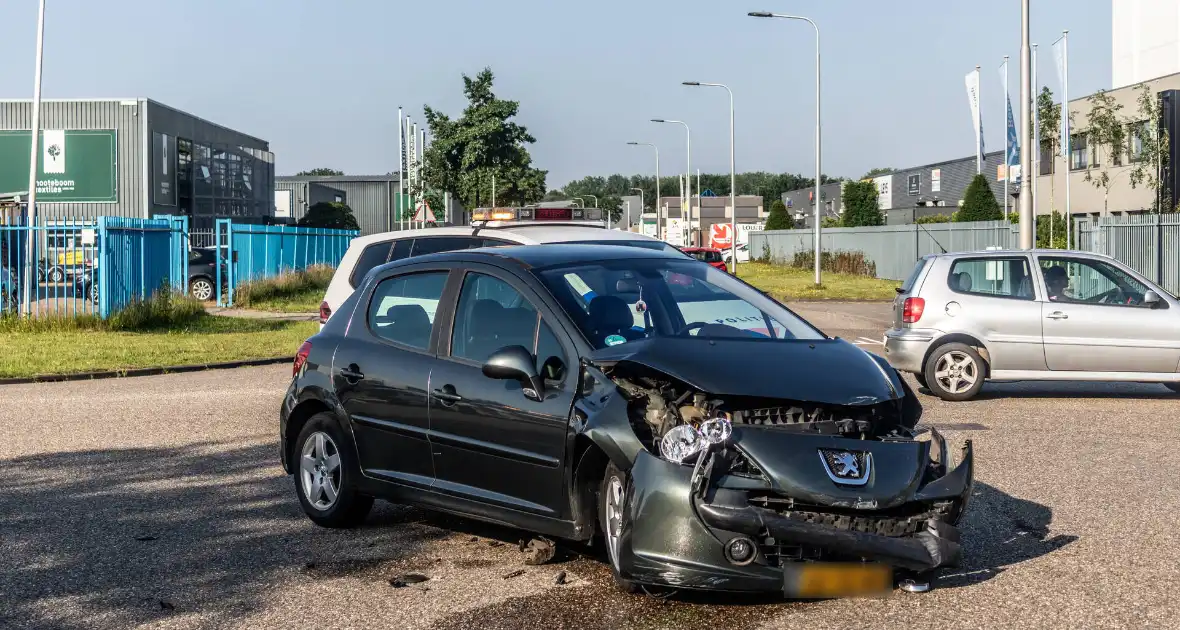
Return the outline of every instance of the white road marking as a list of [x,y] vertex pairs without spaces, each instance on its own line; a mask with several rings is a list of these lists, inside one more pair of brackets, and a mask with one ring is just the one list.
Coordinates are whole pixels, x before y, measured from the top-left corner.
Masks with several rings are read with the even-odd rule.
[[885,344],[881,341],[867,338],[863,337],[858,337],[854,344],[859,345],[875,345],[882,346]]

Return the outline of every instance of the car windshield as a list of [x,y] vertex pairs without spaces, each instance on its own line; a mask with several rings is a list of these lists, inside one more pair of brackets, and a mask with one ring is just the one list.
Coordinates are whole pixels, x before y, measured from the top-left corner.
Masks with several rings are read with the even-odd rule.
[[768,342],[790,340],[816,340],[825,338],[822,333],[781,305],[724,272],[693,260],[665,259],[616,260],[582,263],[545,268],[535,272],[592,345],[598,349],[647,338],[668,337],[711,339],[720,338]]

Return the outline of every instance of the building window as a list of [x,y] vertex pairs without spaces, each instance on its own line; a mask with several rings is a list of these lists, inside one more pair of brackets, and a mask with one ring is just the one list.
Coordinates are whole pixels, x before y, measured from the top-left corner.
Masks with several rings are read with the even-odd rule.
[[1129,124],[1128,137],[1129,142],[1128,150],[1128,154],[1130,162],[1138,162],[1144,160],[1144,145],[1148,138],[1148,129],[1146,120]]
[[1054,172],[1054,157],[1051,141],[1041,141],[1039,161],[1039,175],[1052,175]]
[[1083,170],[1089,168],[1089,149],[1087,141],[1087,137],[1083,134],[1079,134],[1071,137],[1071,170]]

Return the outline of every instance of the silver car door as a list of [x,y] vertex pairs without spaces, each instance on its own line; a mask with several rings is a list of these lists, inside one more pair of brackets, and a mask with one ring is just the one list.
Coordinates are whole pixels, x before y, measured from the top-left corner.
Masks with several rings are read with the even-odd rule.
[[926,310],[938,309],[942,310],[944,332],[962,332],[982,340],[989,352],[988,360],[992,370],[1046,370],[1042,342],[1041,309],[1036,299],[1035,283],[1031,260],[1028,256],[1016,254],[956,258],[950,265],[946,279],[927,277],[922,288],[923,295],[935,295],[934,289],[928,290],[934,282],[943,282],[948,290],[945,302],[937,303],[926,302]]

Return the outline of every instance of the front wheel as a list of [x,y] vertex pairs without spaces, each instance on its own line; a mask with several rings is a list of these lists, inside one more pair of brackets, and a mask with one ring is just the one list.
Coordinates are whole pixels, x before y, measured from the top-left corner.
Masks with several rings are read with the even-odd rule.
[[928,359],[924,369],[924,375],[928,388],[939,398],[949,401],[965,401],[975,397],[982,388],[985,378],[985,363],[975,349],[962,343],[949,343],[937,348]]
[[209,301],[213,299],[214,291],[213,282],[206,278],[202,277],[194,278],[190,281],[190,294],[199,301]]
[[627,593],[636,593],[639,589],[635,583],[622,577],[620,570],[620,557],[626,517],[627,495],[629,484],[627,474],[617,468],[613,462],[607,466],[599,494],[599,508],[600,524],[614,581],[617,587]]
[[303,428],[296,442],[295,486],[299,500],[307,516],[319,526],[334,528],[350,528],[362,524],[373,506],[373,498],[359,493],[356,486],[359,473],[352,450],[346,447],[346,438],[333,417],[327,413],[320,413],[311,417]]

